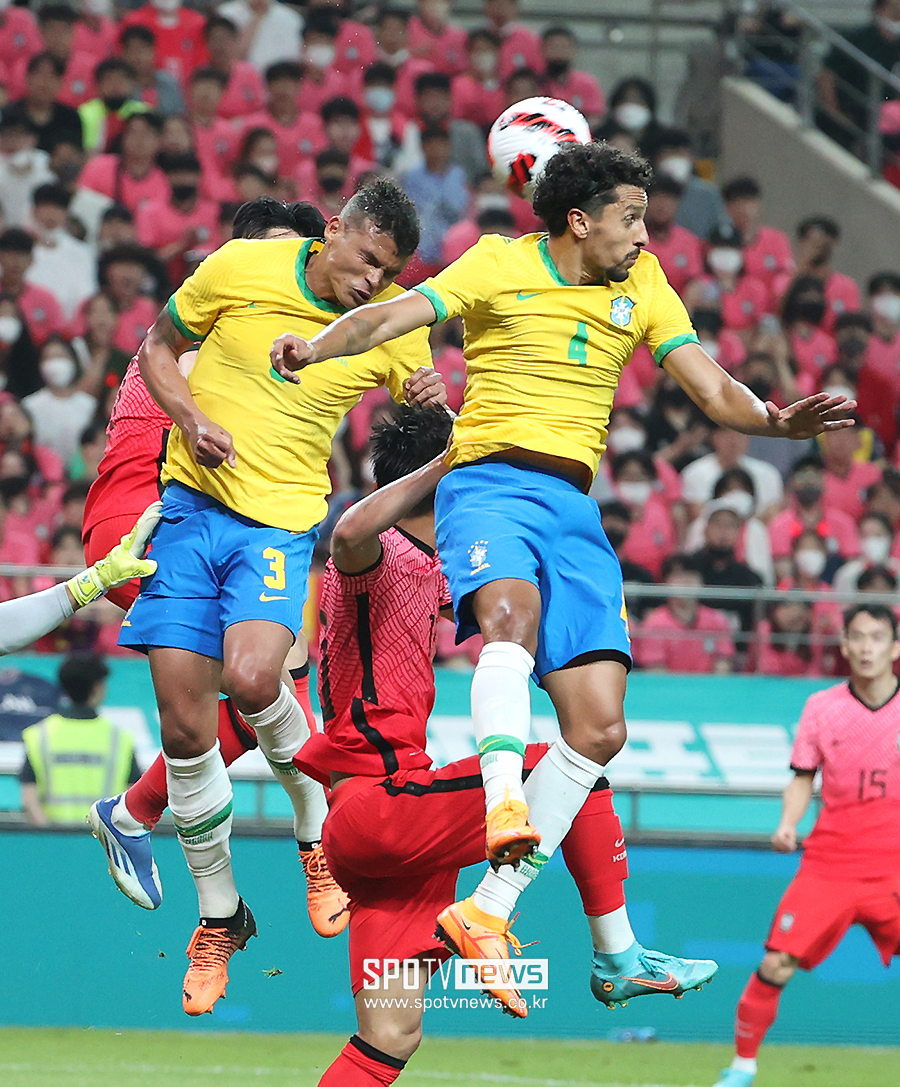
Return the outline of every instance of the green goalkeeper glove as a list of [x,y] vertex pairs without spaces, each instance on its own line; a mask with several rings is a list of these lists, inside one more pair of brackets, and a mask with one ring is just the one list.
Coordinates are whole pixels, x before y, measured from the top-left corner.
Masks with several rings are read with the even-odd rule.
[[136,577],[142,578],[150,576],[158,569],[155,561],[143,558],[150,538],[160,518],[162,502],[158,501],[151,504],[143,513],[130,533],[103,558],[70,580],[66,584],[78,607],[86,606],[111,589],[125,584]]

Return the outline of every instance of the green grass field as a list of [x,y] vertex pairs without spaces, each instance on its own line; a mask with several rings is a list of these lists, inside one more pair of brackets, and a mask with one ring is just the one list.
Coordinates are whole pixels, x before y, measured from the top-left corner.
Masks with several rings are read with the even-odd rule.
[[[0,1029],[0,1082],[6,1087],[246,1087],[252,1082],[264,1087],[312,1087],[346,1039],[328,1035],[198,1034],[46,1029]],[[537,1087],[709,1087],[732,1054],[727,1046],[695,1044],[626,1044],[468,1039],[428,1039],[398,1081],[404,1084],[491,1084]],[[896,1087],[900,1081],[900,1050],[884,1050],[770,1046],[764,1050],[757,1087]]]

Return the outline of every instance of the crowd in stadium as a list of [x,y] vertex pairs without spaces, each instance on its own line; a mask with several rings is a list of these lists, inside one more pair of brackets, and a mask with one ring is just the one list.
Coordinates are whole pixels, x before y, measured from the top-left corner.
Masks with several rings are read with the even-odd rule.
[[[97,467],[118,382],[162,304],[202,258],[227,239],[236,205],[262,195],[311,201],[329,218],[364,181],[381,171],[396,176],[417,205],[422,221],[422,244],[399,282],[410,286],[450,263],[485,232],[514,236],[541,228],[526,201],[506,191],[490,174],[484,136],[504,106],[537,93],[565,98],[585,114],[598,137],[645,154],[656,171],[647,213],[651,249],[687,305],[704,349],[761,397],[781,406],[819,389],[858,399],[858,426],[803,444],[757,440],[715,428],[641,348],[624,372],[594,493],[628,581],[695,585],[862,590],[896,595],[900,565],[900,273],[889,269],[860,285],[833,267],[841,226],[828,214],[810,214],[789,236],[761,222],[761,191],[753,177],[706,179],[694,160],[690,136],[659,122],[654,88],[638,77],[608,88],[578,67],[576,36],[560,24],[536,33],[519,22],[516,0],[484,0],[484,24],[468,32],[456,24],[449,0],[419,0],[414,11],[311,0],[303,10],[272,0],[231,0],[201,13],[174,0],[158,0],[114,16],[110,0],[82,0],[79,6],[5,7],[0,14],[0,390],[0,563],[74,565],[82,563],[80,529],[85,496]],[[778,601],[761,609],[747,603],[631,599],[637,666],[692,671],[760,670],[773,674],[831,674],[839,669],[837,604]],[[371,423],[389,408],[387,393],[367,394],[339,434],[332,463],[334,516],[372,485],[365,447]],[[102,606],[45,639],[42,648],[115,650],[115,624],[106,625]],[[466,385],[461,326],[451,321],[432,332],[435,359],[458,411]],[[0,578],[3,600],[52,583],[49,578]],[[472,646],[454,647],[449,623],[440,644],[443,658],[478,656]]]

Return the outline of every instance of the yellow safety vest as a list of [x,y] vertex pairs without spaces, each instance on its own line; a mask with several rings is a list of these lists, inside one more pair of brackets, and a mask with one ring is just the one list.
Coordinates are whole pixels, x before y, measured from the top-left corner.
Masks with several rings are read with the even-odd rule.
[[130,735],[109,720],[101,717],[86,719],[67,718],[59,714],[54,714],[24,730],[22,735],[28,757],[35,774],[40,805],[52,823],[75,824],[83,822],[93,802],[99,798],[114,795],[124,790],[127,785],[133,758],[133,743]]

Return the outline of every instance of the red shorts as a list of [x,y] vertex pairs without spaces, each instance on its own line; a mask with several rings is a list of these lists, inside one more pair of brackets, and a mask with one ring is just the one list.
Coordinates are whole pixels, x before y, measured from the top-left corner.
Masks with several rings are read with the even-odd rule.
[[[91,565],[102,558],[120,542],[121,538],[132,530],[142,511],[136,513],[128,513],[104,520],[93,526],[83,538],[84,553],[87,564]],[[107,598],[126,612],[134,602],[140,591],[140,579],[135,579],[122,586],[111,590],[106,594]]]
[[804,872],[802,868],[787,889],[778,907],[765,946],[767,950],[786,952],[796,958],[803,970],[813,969],[831,955],[852,924],[861,924],[867,929],[885,965],[889,964],[891,957],[900,953],[900,877],[870,880],[834,881]]
[[[437,914],[455,900],[459,869],[484,862],[484,796],[478,757],[474,756],[438,769],[400,771],[386,778],[356,777],[346,780],[334,791],[323,829],[323,847],[332,875],[351,897],[349,948],[352,990],[355,994],[363,987],[363,960],[404,959],[428,952],[439,962],[449,955],[434,935]],[[622,882],[628,875],[622,828],[612,806],[612,792],[603,780],[602,787],[591,793],[563,844],[566,862],[579,887],[586,912],[595,915],[608,913],[625,903]],[[530,770],[547,751],[547,744],[527,747],[525,767]],[[368,969],[369,976],[379,976],[381,971]]]

